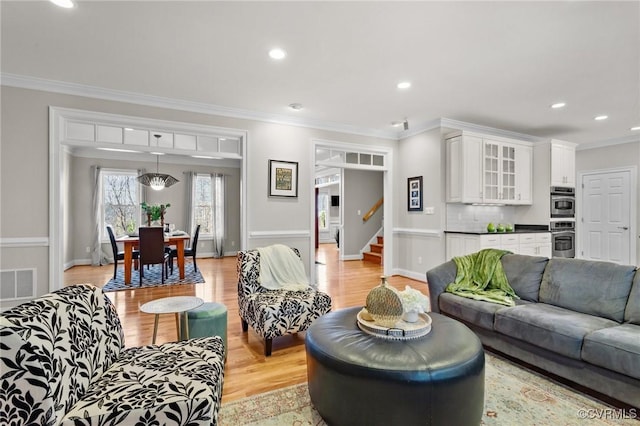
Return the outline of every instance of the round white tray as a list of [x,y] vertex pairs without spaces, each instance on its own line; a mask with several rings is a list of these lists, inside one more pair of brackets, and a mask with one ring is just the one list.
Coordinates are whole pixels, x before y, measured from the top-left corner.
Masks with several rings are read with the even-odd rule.
[[411,323],[401,320],[396,323],[396,327],[389,328],[378,325],[373,321],[368,321],[362,318],[360,310],[357,316],[357,325],[362,331],[376,337],[391,340],[407,340],[419,338],[428,334],[431,330],[432,319],[426,314],[422,313],[418,315],[418,321]]

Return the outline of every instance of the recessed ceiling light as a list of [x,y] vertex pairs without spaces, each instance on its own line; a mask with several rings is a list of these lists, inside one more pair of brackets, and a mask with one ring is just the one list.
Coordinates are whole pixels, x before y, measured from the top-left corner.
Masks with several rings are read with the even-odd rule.
[[303,105],[299,103],[292,103],[288,105],[290,106],[289,107],[294,110],[298,111],[302,109],[303,109]]
[[562,102],[558,102],[551,105],[551,108],[556,109],[562,108],[566,106],[566,103]]
[[640,130],[640,126],[636,126],[629,129],[632,131],[635,131]]
[[403,122],[401,121],[392,121],[391,124],[393,127],[399,127],[403,125]]
[[67,8],[73,8],[74,6],[74,4],[72,0],[50,0],[51,2],[60,7]]
[[594,117],[594,120],[600,121],[605,120],[609,117],[606,115],[601,115],[599,116]]
[[411,83],[407,81],[403,81],[398,83],[397,86],[398,89],[408,89],[410,86],[411,88]]
[[269,51],[269,56],[273,59],[280,60],[286,57],[286,53],[283,49],[279,48],[274,48]]

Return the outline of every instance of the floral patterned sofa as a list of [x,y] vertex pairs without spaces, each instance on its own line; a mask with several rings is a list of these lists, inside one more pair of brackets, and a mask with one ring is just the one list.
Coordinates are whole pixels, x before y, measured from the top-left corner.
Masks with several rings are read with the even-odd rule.
[[[325,293],[310,288],[304,291],[269,290],[261,286],[258,281],[260,266],[260,252],[256,249],[251,250],[239,251],[237,255],[238,289],[238,302],[243,332],[248,331],[249,324],[259,336],[265,340],[265,356],[271,356],[273,338],[306,330],[315,319],[331,310],[331,297]],[[299,256],[299,251],[293,247],[294,252]]]
[[100,289],[84,283],[67,287],[20,305],[0,315],[0,424],[5,425],[187,425],[215,425],[220,404],[223,380],[223,340],[217,336],[164,344],[130,348],[125,349],[121,323],[113,305]]

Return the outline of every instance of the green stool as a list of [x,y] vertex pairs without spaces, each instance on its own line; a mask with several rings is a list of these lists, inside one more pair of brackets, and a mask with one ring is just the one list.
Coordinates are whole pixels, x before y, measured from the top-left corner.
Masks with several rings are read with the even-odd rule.
[[225,357],[227,352],[227,309],[225,305],[219,303],[207,302],[197,308],[187,311],[189,337],[192,338],[212,336],[220,336],[224,339]]

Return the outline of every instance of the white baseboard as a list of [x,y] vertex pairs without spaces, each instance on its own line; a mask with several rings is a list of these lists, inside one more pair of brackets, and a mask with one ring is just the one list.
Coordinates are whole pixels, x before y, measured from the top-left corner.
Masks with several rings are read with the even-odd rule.
[[74,266],[83,265],[91,265],[93,260],[89,259],[75,259],[69,262],[68,262],[63,265],[63,270],[65,270],[69,269]]
[[393,275],[398,275],[402,276],[426,283],[426,272],[422,273],[403,269],[394,269],[393,271]]
[[358,254],[360,255],[348,255],[342,256],[340,260],[346,260],[344,261],[355,260],[362,260],[363,258],[362,254]]

